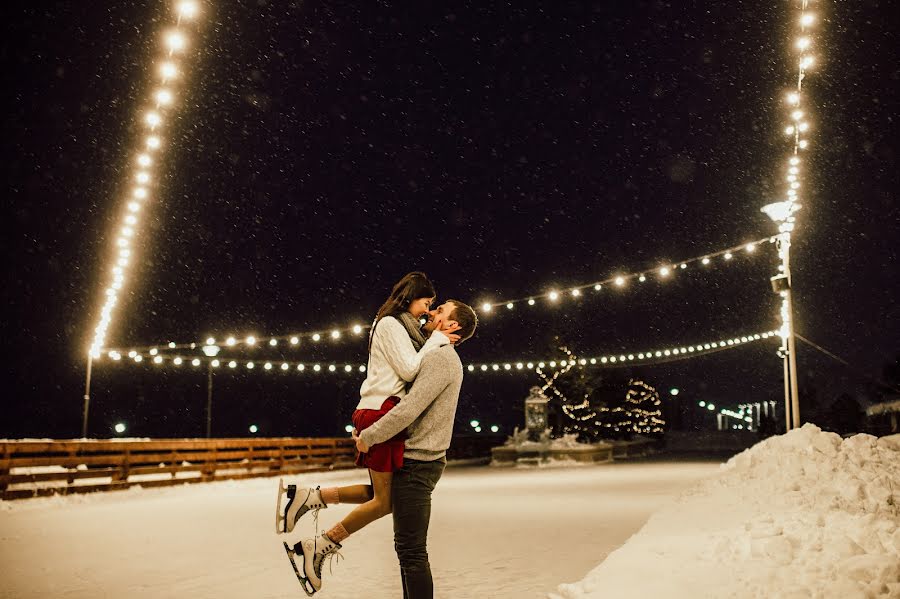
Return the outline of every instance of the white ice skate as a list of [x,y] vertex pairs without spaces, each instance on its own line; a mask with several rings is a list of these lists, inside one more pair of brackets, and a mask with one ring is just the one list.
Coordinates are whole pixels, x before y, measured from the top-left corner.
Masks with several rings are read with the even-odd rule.
[[[332,541],[324,534],[317,537],[306,539],[298,543],[292,548],[287,543],[283,543],[296,575],[307,595],[312,596],[322,588],[322,566],[326,556],[329,560],[329,564],[331,568],[331,559],[335,557],[339,559],[343,558],[339,551],[341,545]],[[303,566],[301,571],[294,558],[295,555],[301,555],[303,559]]]
[[[280,478],[276,509],[276,532],[279,534],[292,532],[298,519],[312,509],[317,529],[318,510],[328,507],[321,498],[319,487],[315,488],[298,489],[296,485],[285,486]],[[286,505],[282,506],[284,497],[287,499]]]

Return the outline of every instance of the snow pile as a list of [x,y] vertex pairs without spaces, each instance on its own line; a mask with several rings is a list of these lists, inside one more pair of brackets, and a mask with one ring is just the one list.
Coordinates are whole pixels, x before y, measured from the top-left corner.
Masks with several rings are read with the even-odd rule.
[[528,438],[529,431],[516,428],[513,434],[507,438],[504,447],[514,447],[521,451],[536,450],[546,450],[585,449],[607,444],[601,441],[595,444],[583,443],[578,441],[578,433],[566,434],[558,438],[553,439],[550,437],[551,433],[551,429],[546,429],[542,431],[537,441],[533,441]]
[[900,598],[900,437],[879,438],[862,434],[845,439],[809,424],[788,433],[762,442],[727,461],[718,475],[705,480],[652,516],[642,529],[578,583],[560,585],[553,598],[577,599],[667,597],[672,598],[735,597],[783,599],[833,597],[845,599]]

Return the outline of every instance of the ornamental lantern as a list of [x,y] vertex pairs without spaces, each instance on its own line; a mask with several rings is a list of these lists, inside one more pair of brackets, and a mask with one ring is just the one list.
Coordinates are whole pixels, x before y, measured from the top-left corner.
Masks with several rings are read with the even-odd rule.
[[535,386],[530,389],[530,394],[525,400],[525,425],[529,441],[537,441],[545,430],[548,428],[548,406],[549,398],[545,396],[540,386]]

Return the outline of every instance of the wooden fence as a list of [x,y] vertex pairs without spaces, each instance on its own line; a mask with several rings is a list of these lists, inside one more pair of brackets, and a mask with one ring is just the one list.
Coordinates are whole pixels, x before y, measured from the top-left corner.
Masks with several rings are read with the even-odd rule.
[[350,468],[354,468],[355,446],[351,438],[236,438],[232,439],[194,439],[30,441],[0,442],[0,498],[5,500],[49,495],[125,489],[134,486],[163,486],[188,483],[282,475]]

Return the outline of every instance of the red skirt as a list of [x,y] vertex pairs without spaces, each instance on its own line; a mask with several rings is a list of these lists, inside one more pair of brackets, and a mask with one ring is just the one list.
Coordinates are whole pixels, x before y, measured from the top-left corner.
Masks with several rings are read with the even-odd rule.
[[[403,464],[403,455],[405,448],[406,430],[385,442],[371,446],[367,453],[358,453],[355,464],[379,472],[393,472],[399,470]],[[380,408],[376,410],[370,409],[355,410],[352,416],[352,422],[356,430],[360,433],[379,420],[389,411],[399,403],[400,399],[394,395],[385,400]]]

